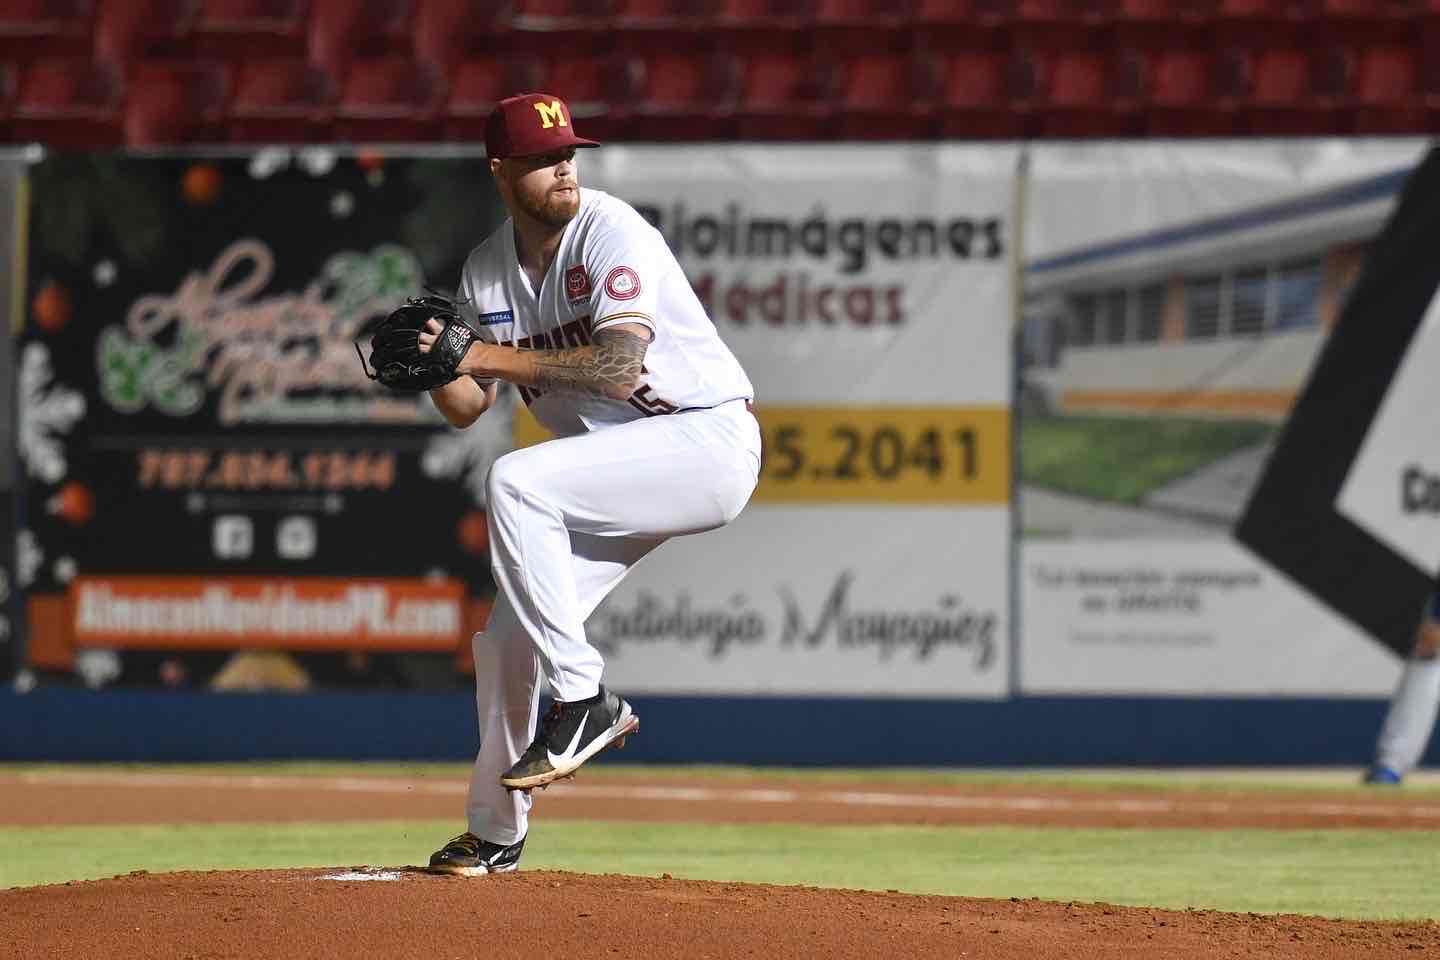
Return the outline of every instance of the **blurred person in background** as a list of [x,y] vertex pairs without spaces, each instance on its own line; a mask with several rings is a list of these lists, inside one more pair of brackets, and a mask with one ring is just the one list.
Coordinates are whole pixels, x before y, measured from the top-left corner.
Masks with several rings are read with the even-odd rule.
[[[469,427],[495,402],[498,380],[516,385],[534,417],[557,438],[509,453],[493,463],[487,482],[492,569],[500,592],[485,630],[472,638],[481,740],[467,802],[468,829],[431,856],[432,871],[470,876],[516,870],[527,831],[532,789],[569,776],[590,757],[622,741],[639,726],[631,705],[601,684],[604,658],[585,636],[584,621],[636,563],[669,538],[723,527],[738,515],[755,489],[760,465],[760,428],[752,412],[753,386],[722,339],[660,233],[624,200],[580,186],[577,148],[599,145],[576,135],[565,103],[549,94],[526,94],[501,100],[488,119],[485,140],[489,167],[509,218],[469,256],[461,272],[456,311],[475,336],[460,358],[457,379],[429,393],[452,427]],[[432,317],[419,345],[427,352],[445,328]],[[541,692],[552,695],[552,707],[536,726]]]
[[1393,694],[1377,742],[1374,760],[1364,779],[1367,784],[1397,785],[1419,762],[1431,737],[1440,706],[1440,587],[1427,603],[1409,656],[1405,662],[1400,680]]

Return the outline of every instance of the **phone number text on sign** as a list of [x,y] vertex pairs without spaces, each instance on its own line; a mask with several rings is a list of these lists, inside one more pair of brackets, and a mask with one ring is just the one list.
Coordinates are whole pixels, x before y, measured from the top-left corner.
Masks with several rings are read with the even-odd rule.
[[387,451],[319,451],[298,455],[282,451],[214,451],[202,449],[142,449],[137,456],[137,481],[140,488],[178,489],[281,490],[310,489],[338,490],[349,489],[390,489],[395,483],[395,454]]
[[764,442],[764,459],[755,501],[821,501],[1000,504],[1008,502],[1010,486],[1010,414],[1005,408],[893,407],[856,409],[842,408],[761,408],[757,409]]

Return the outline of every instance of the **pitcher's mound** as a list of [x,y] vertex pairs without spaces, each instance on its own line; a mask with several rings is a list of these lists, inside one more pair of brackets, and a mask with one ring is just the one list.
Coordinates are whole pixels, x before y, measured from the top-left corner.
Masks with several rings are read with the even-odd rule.
[[452,958],[731,958],[983,958],[1023,960],[1068,956],[1143,958],[1286,957],[1353,958],[1440,956],[1440,924],[1395,924],[1016,900],[1002,901],[842,890],[532,871],[475,879],[430,876],[412,867],[345,866],[310,870],[152,874],[142,872],[98,881],[0,891],[0,940],[25,957],[127,960],[330,957],[441,960]]

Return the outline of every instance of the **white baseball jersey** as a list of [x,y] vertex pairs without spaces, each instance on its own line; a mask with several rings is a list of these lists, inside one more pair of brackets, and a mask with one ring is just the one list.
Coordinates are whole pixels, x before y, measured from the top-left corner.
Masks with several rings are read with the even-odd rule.
[[627,203],[602,191],[582,187],[579,214],[565,227],[556,257],[536,292],[518,259],[512,221],[508,219],[469,256],[463,268],[458,292],[459,312],[483,340],[497,344],[540,349],[560,349],[590,344],[594,332],[619,323],[638,323],[650,328],[654,335],[646,353],[640,385],[628,402],[520,387],[521,395],[540,424],[559,435],[567,436],[623,422],[695,408],[709,408],[739,398],[753,399],[753,388],[741,365],[719,336],[662,236]]

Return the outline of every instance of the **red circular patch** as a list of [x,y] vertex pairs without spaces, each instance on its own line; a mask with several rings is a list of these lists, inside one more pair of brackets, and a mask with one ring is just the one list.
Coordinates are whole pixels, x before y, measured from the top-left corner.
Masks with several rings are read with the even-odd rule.
[[635,271],[627,266],[614,267],[608,274],[605,281],[606,292],[613,300],[629,300],[638,297],[641,292],[641,286],[640,279]]

